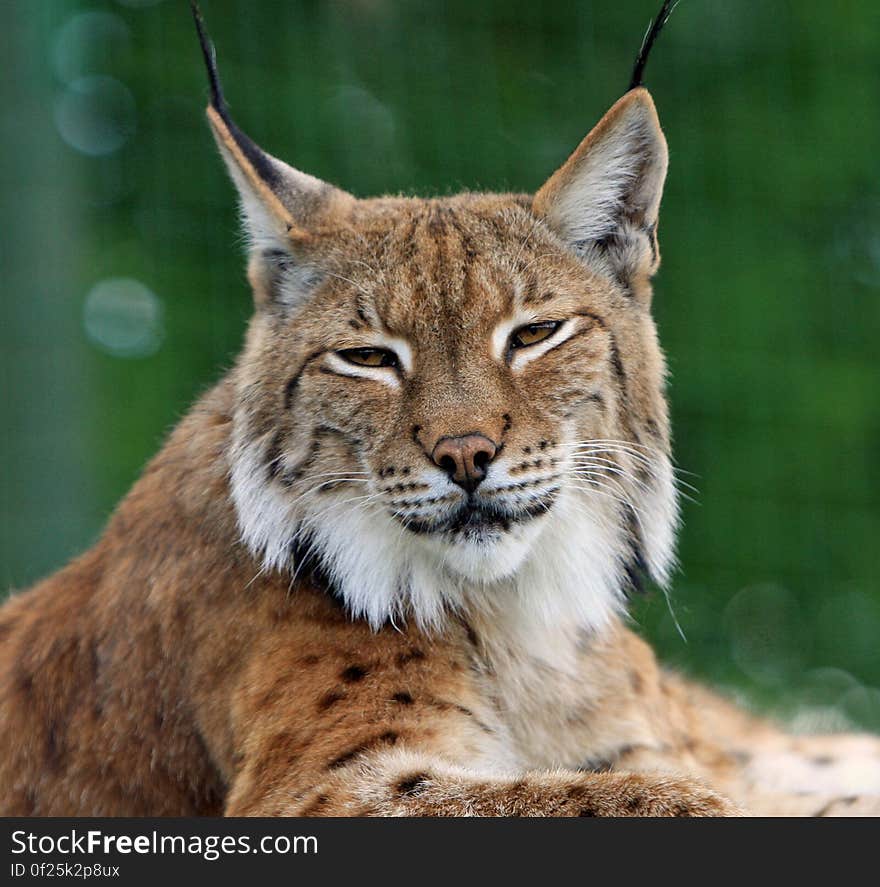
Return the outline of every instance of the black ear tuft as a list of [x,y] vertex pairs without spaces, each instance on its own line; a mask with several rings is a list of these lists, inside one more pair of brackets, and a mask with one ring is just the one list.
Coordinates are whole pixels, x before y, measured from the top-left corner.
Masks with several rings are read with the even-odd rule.
[[240,130],[231,118],[222,88],[216,62],[216,52],[213,42],[208,35],[201,11],[196,0],[190,0],[190,5],[206,67],[210,85],[211,97],[210,104],[225,125],[230,135],[257,172],[270,187],[278,185],[278,172],[264,153],[247,135]]
[[216,51],[213,43],[207,33],[203,17],[200,9],[196,0],[190,0],[190,5],[207,71],[211,90],[211,104],[222,117],[226,117],[227,108],[220,81],[216,63]]
[[651,50],[661,30],[678,4],[679,0],[665,0],[659,12],[647,30],[634,65],[629,90],[636,88],[643,84],[644,70]]

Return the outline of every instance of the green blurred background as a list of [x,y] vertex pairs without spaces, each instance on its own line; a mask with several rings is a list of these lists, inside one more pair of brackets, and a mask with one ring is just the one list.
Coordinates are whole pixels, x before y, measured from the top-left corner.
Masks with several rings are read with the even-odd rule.
[[[638,602],[635,617],[668,660],[803,724],[880,726],[880,511],[880,404],[877,361],[880,310],[880,5],[874,0],[756,2],[683,0],[656,49],[647,74],[670,145],[671,165],[660,226],[664,263],[656,284],[656,314],[670,363],[678,461],[699,493],[687,504],[672,605],[688,641],[679,637],[662,593]],[[203,117],[207,83],[184,0],[15,0],[3,4],[0,93],[0,219],[2,387],[0,588],[23,587],[88,546],[163,436],[237,351],[250,309],[233,198]],[[606,0],[536,3],[531,0],[275,2],[203,0],[233,113],[243,128],[274,154],[362,196],[381,192],[442,193],[461,189],[535,189],[625,88],[632,59],[657,0]]]

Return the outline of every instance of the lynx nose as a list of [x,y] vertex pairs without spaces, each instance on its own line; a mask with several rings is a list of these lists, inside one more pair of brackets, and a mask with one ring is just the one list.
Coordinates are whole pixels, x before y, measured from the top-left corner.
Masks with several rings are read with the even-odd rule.
[[437,442],[431,455],[433,462],[446,472],[452,481],[468,492],[473,492],[486,476],[487,468],[497,453],[497,446],[488,438],[480,434],[470,434],[458,437],[443,437]]

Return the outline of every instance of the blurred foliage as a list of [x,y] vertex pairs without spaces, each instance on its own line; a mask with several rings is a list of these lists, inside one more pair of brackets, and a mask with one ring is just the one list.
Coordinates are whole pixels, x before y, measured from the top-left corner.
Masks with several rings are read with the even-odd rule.
[[[875,557],[880,533],[880,405],[876,351],[880,322],[880,6],[873,0],[826,3],[683,0],[661,39],[647,72],[672,152],[660,234],[665,259],[656,286],[656,313],[670,363],[677,456],[699,504],[687,504],[672,604],[688,641],[681,641],[662,593],[638,602],[635,616],[668,661],[737,689],[759,705],[880,727],[880,594]],[[22,587],[88,546],[167,430],[236,353],[249,310],[234,200],[203,118],[206,78],[183,0],[13,0],[5,5],[1,49],[7,75],[0,80],[0,254],[3,270],[0,584]],[[532,3],[528,0],[277,2],[203,0],[234,115],[263,146],[297,166],[364,196],[381,192],[444,193],[462,188],[527,190],[536,188],[625,88],[634,53],[657,0]]]

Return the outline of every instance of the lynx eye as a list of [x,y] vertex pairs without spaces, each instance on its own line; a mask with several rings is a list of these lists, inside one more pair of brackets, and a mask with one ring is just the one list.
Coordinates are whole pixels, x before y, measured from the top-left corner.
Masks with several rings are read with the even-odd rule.
[[514,331],[510,338],[510,348],[515,349],[528,347],[539,343],[547,339],[562,326],[562,321],[545,321],[522,326]]
[[395,368],[399,366],[397,355],[393,352],[385,349],[371,348],[354,348],[335,352],[341,357],[348,362],[355,365],[367,367],[384,367]]

